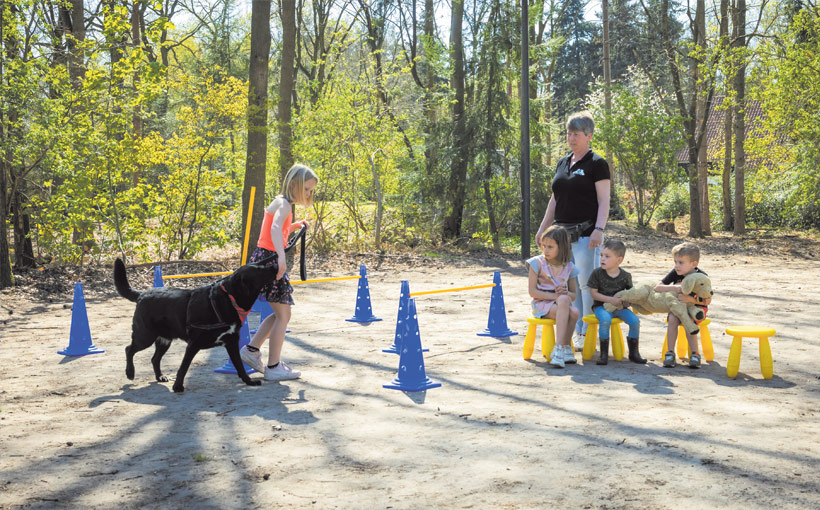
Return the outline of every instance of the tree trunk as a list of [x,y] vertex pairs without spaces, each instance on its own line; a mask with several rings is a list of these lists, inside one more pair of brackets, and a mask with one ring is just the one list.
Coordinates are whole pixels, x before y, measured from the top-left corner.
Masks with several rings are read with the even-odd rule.
[[[672,45],[669,27],[669,0],[662,0],[661,11],[661,34],[675,96],[679,111],[687,116],[684,122],[688,153],[688,163],[687,170],[689,182],[690,206],[690,222],[689,237],[702,237],[701,210],[698,189],[698,174],[697,169],[699,146],[706,138],[698,136],[700,131],[695,112],[696,95],[692,97],[688,109],[686,102],[676,59],[676,53]],[[692,62],[694,83],[697,83],[697,73],[696,62]],[[698,10],[705,8],[702,0],[698,0],[697,6]],[[697,32],[697,22],[693,27],[696,33],[695,41],[699,39]]]
[[85,39],[86,34],[84,12],[84,0],[72,0],[71,20],[72,24],[71,29],[71,37],[68,42],[69,73],[71,82],[75,89],[79,89],[82,80],[85,74],[84,52],[80,48]]
[[[707,117],[710,113],[706,98],[706,88],[701,82],[701,76],[698,68],[699,62],[693,59],[691,64],[693,68],[694,99],[696,106],[696,136],[700,138],[700,142],[697,147],[697,167],[696,180],[697,202],[700,212],[699,219],[700,223],[698,237],[705,236],[711,234],[707,180],[708,176],[708,159],[707,150],[708,140],[705,133],[701,134],[705,130]],[[695,19],[695,42],[698,48],[706,48],[705,0],[697,0]]]
[[381,228],[383,216],[383,209],[384,209],[382,189],[375,156],[382,149],[379,149],[372,154],[368,154],[368,158],[371,166],[374,186],[374,192],[376,196],[377,206],[375,218],[375,226],[374,233],[375,247],[380,250],[381,246]]
[[[270,26],[270,0],[256,0],[252,2],[251,27],[251,35],[247,124],[248,133],[245,176],[242,197],[243,211],[240,238],[240,246],[244,241],[244,235],[248,212],[252,214],[250,243],[259,232],[263,218],[265,187],[267,147],[267,106],[268,64],[271,41]],[[253,210],[249,211],[250,192],[252,187],[256,188],[254,199]],[[283,4],[292,4],[292,0],[285,0]]]
[[16,187],[11,197],[13,213],[14,246],[15,254],[15,268],[30,268],[36,265],[33,252],[33,245],[31,240],[30,219],[30,215],[24,212],[28,207],[25,195],[20,187]]
[[[733,109],[730,98],[731,86],[731,77],[726,77],[724,101],[729,106],[725,112],[724,123],[724,157],[722,175],[722,230],[729,232],[732,228],[732,210],[731,189],[732,155],[732,135]],[[728,56],[729,46],[729,14],[728,10],[729,0],[720,0],[720,22],[719,33],[724,54]]]
[[423,108],[426,121],[424,126],[425,142],[425,174],[432,179],[437,165],[438,154],[436,148],[436,142],[433,136],[433,130],[437,121],[436,112],[434,101],[435,76],[434,63],[430,60],[434,47],[436,38],[435,27],[435,17],[433,0],[425,0],[424,27],[425,40],[423,44],[424,66],[424,104]]
[[[292,151],[293,132],[291,123],[292,119],[293,94],[295,87],[295,78],[296,26],[295,12],[296,8],[295,0],[281,0],[282,45],[277,122],[279,141],[279,166],[280,180],[282,180],[294,162]],[[270,29],[266,24],[266,33],[268,38],[266,47],[268,52],[270,47]],[[267,52],[266,59],[265,71],[267,74]],[[266,0],[269,10],[270,2]],[[267,83],[267,75],[264,82]]]
[[725,114],[724,125],[724,159],[722,177],[722,191],[723,213],[722,227],[724,231],[731,231],[733,227],[733,218],[731,188],[732,165],[733,117],[734,107],[730,105]]
[[[378,96],[384,106],[386,114],[396,129],[401,133],[408,155],[411,160],[415,158],[414,150],[411,142],[404,129],[396,117],[391,106],[385,87],[384,68],[382,60],[382,54],[384,50],[384,42],[386,26],[386,19],[382,18],[374,22],[370,7],[367,2],[361,0],[362,10],[365,20],[366,29],[368,33],[367,42],[369,46],[371,56],[374,60],[375,69],[374,71],[375,75],[374,79]],[[380,16],[387,17],[382,12]]]
[[455,93],[452,111],[453,131],[453,145],[454,155],[450,174],[448,195],[451,212],[445,220],[444,231],[444,238],[456,238],[460,233],[466,189],[466,178],[468,162],[468,142],[466,134],[465,79],[462,26],[463,22],[464,5],[463,0],[453,0],[451,14],[450,54],[453,67],[452,76],[452,86]]
[[[603,36],[602,47],[603,45],[603,72],[605,89],[604,90],[605,113],[609,117],[611,110],[611,77],[610,54],[609,27],[609,15],[608,0],[602,0],[602,14]],[[610,189],[611,195],[610,204],[616,204],[616,181],[614,172],[615,170],[612,156],[607,149],[605,153],[605,158],[609,166],[611,183]]]
[[[0,289],[14,285],[14,278],[12,270],[8,240],[7,218],[8,204],[7,196],[8,182],[7,178],[8,172],[8,156],[5,150],[0,152]],[[5,18],[5,9],[0,6],[0,52],[5,52],[5,36],[4,32]],[[6,147],[5,130],[5,120],[4,109],[0,109],[0,147]],[[0,84],[4,79],[4,58],[0,58]]]
[[[734,86],[736,94],[737,107],[734,118],[735,145],[734,149],[735,159],[735,202],[734,207],[735,213],[733,233],[738,234],[744,234],[746,230],[745,219],[745,93],[745,55],[742,55],[740,64],[734,77]],[[734,43],[739,51],[745,50],[746,44],[746,0],[736,0],[736,4],[733,14],[733,24],[738,31]]]

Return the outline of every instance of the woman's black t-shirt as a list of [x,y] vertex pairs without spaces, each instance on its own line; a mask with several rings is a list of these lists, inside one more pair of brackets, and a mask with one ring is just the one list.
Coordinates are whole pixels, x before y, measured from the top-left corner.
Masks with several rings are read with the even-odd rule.
[[598,213],[598,199],[595,185],[598,181],[610,179],[609,167],[605,159],[591,150],[570,168],[572,153],[559,160],[552,184],[552,189],[556,204],[554,223],[564,224],[576,224],[591,220],[592,225],[580,235],[588,236],[593,232]]

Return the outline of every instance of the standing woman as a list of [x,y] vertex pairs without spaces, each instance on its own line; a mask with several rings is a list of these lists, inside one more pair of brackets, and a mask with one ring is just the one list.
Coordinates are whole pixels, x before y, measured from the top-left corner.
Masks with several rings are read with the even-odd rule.
[[[600,250],[609,213],[611,184],[609,166],[603,158],[589,148],[594,129],[594,122],[589,112],[571,114],[566,123],[567,142],[571,152],[558,162],[551,188],[552,194],[536,236],[538,244],[544,232],[552,224],[563,226],[570,234],[573,262],[579,271],[578,278],[579,291],[573,304],[584,315],[591,315],[593,302],[587,282],[592,272],[599,264]],[[573,342],[577,350],[583,348],[586,324],[577,320]]]

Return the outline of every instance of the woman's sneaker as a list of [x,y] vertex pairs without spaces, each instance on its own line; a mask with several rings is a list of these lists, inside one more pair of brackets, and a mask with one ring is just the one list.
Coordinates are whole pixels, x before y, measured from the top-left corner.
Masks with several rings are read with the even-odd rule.
[[569,345],[564,345],[563,348],[563,359],[565,364],[576,364],[577,362],[572,347]]
[[273,368],[266,367],[264,374],[265,379],[271,381],[275,381],[290,380],[300,378],[301,372],[293,370],[283,361],[281,361]]
[[574,336],[572,341],[576,351],[582,351],[584,347],[585,339],[585,334],[580,332],[576,332]]
[[240,357],[242,361],[259,373],[264,374],[266,370],[264,369],[266,368],[261,358],[261,352],[258,350],[254,352],[250,351],[247,345],[244,345],[240,351]]
[[699,353],[692,353],[690,356],[689,365],[688,363],[689,368],[699,368],[701,364],[701,357]]
[[565,365],[562,346],[556,345],[555,346],[550,356],[550,365],[561,368],[565,368]]
[[663,367],[671,368],[676,366],[676,360],[675,353],[672,351],[667,351],[664,357],[663,363]]

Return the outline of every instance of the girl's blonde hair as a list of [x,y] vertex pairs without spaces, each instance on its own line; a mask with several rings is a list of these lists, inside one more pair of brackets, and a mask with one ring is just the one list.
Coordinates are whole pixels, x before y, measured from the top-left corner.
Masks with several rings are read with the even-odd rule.
[[572,255],[569,234],[563,227],[556,225],[552,225],[546,230],[541,239],[542,244],[545,238],[550,238],[554,240],[558,247],[558,251],[557,258],[560,264],[564,265],[570,262]]
[[283,181],[281,193],[287,199],[292,202],[295,202],[304,206],[310,206],[312,203],[313,195],[306,196],[304,188],[307,181],[312,180],[316,180],[318,185],[319,179],[315,172],[305,165],[299,164],[294,164],[287,173]]

